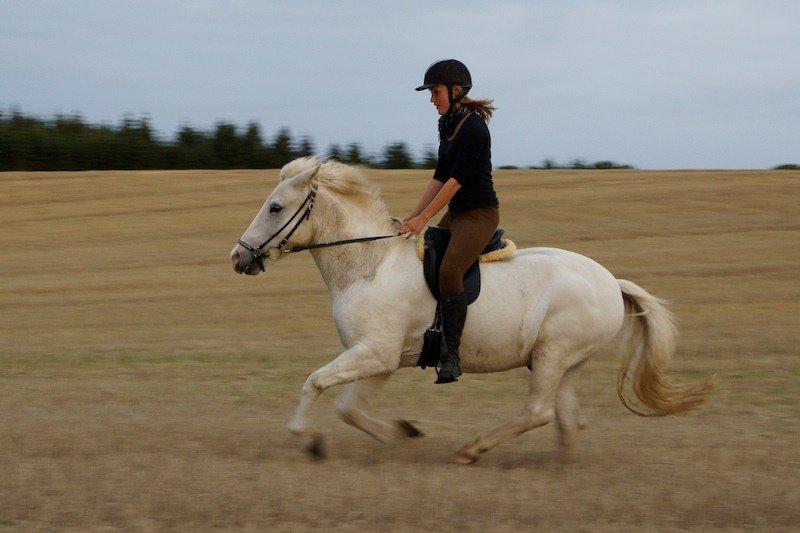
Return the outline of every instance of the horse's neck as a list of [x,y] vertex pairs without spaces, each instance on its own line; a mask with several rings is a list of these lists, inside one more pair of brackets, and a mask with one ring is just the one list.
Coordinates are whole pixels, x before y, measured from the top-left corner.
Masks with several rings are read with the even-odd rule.
[[[311,250],[312,255],[329,290],[333,293],[341,293],[356,281],[368,281],[374,278],[378,268],[392,248],[396,239],[384,239],[373,241],[333,246]],[[319,218],[322,222],[314,226],[314,241],[318,243],[329,242],[347,239],[391,234],[395,232],[388,220],[378,220],[379,216],[364,209],[349,208],[346,213],[344,207],[334,204],[328,204]],[[315,211],[313,216],[319,214]]]

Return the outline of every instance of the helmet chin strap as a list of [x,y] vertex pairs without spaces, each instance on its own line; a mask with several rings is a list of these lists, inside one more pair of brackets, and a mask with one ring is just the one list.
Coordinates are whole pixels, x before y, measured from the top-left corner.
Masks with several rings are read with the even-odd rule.
[[462,88],[462,93],[457,97],[459,98],[454,98],[453,93],[453,85],[448,84],[447,87],[448,93],[449,107],[447,113],[448,115],[453,113],[457,111],[455,104],[459,102],[463,97],[464,93]]

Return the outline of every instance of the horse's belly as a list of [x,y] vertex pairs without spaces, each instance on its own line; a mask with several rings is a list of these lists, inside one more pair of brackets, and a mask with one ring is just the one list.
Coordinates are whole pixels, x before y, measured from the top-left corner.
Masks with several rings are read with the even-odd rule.
[[525,298],[518,290],[512,291],[500,289],[485,294],[469,307],[460,349],[463,370],[467,372],[495,372],[523,366],[529,362],[529,355],[537,334],[537,320],[532,316],[535,312],[535,302]]

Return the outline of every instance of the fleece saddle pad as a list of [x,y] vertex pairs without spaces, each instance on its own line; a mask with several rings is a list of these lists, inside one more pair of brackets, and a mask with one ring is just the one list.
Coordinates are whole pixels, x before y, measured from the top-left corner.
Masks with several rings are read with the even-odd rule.
[[[450,237],[450,230],[437,226],[428,226],[418,242],[418,253],[423,262],[423,268],[425,279],[429,289],[435,298],[439,300],[439,271]],[[479,263],[500,260],[508,258],[516,251],[516,247],[512,241],[502,238],[504,229],[498,228],[478,259],[467,270],[464,277],[464,285],[468,304],[474,302],[480,294],[480,272]]]

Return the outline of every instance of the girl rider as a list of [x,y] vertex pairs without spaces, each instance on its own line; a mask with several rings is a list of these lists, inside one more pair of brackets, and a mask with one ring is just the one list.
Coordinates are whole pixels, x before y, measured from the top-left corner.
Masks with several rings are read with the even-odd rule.
[[438,126],[440,142],[436,169],[432,178],[413,212],[403,220],[401,231],[407,238],[416,234],[447,204],[448,211],[439,222],[439,226],[449,229],[451,237],[440,268],[439,283],[443,335],[441,365],[436,383],[453,383],[461,375],[459,353],[460,339],[466,316],[467,304],[463,284],[463,275],[490,240],[499,223],[499,203],[494,190],[491,172],[491,141],[487,123],[495,109],[487,99],[472,99],[465,97],[472,85],[470,73],[464,64],[454,59],[435,62],[426,71],[423,84],[416,91],[430,90],[430,99],[440,115]]

